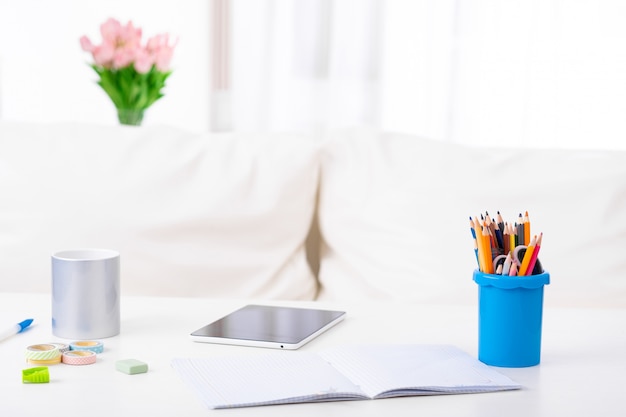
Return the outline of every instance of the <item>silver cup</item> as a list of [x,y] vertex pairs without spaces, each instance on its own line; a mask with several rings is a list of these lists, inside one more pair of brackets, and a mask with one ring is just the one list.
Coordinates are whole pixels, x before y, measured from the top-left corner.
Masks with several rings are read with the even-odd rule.
[[52,255],[52,331],[54,335],[61,338],[82,340],[112,337],[120,333],[120,257],[119,252],[105,249],[77,249],[58,252]]

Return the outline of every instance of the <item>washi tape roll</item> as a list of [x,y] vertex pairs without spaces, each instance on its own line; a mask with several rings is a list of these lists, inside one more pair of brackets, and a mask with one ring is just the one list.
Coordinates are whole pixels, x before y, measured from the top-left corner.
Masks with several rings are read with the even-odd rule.
[[69,345],[64,343],[51,342],[47,344],[49,344],[55,346],[59,349],[59,351],[61,354],[65,352],[70,350],[70,349]]
[[37,361],[44,361],[53,360],[59,358],[61,354],[59,350],[55,345],[49,344],[38,344],[36,345],[32,345],[27,347],[25,353],[25,358],[30,361],[32,360]]
[[49,383],[49,371],[47,367],[34,367],[22,370],[22,383]]
[[28,358],[27,363],[34,365],[53,365],[61,363],[62,358],[61,355],[58,356],[52,359],[46,360],[41,360],[29,359]]
[[70,350],[62,354],[62,359],[63,363],[71,365],[85,365],[92,364],[96,362],[96,353],[91,351],[83,350],[74,351]]
[[70,351],[89,351],[93,352],[97,354],[103,352],[104,346],[102,342],[96,341],[78,341],[70,343]]

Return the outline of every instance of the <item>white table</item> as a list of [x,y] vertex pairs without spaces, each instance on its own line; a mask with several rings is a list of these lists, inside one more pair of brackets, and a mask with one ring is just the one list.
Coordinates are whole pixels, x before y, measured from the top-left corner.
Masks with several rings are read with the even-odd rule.
[[[122,333],[117,337],[102,339],[105,347],[96,364],[83,366],[58,365],[50,366],[51,382],[47,384],[22,384],[21,370],[30,367],[23,360],[24,349],[29,345],[56,341],[71,342],[53,337],[50,322],[50,297],[46,294],[5,294],[0,294],[0,314],[2,319],[34,317],[37,323],[28,331],[0,343],[0,415],[5,416],[128,416],[135,412],[142,416],[201,416],[212,415],[235,416],[447,416],[535,416],[625,416],[626,410],[626,310],[545,308],[542,359],[540,366],[513,369],[496,368],[524,386],[523,390],[481,394],[420,397],[271,406],[221,410],[207,410],[170,366],[170,359],[177,357],[267,353],[268,349],[196,343],[189,340],[188,333],[244,304],[247,300],[226,300],[126,297],[122,299]],[[326,347],[354,342],[425,343],[453,344],[476,357],[477,351],[477,310],[475,305],[460,306],[416,305],[364,303],[351,305],[314,304],[319,307],[345,309],[348,313],[346,320],[300,349],[316,351]],[[133,358],[149,363],[150,371],[144,374],[127,375],[115,370],[115,360]],[[284,302],[275,304],[307,306],[315,303]],[[273,351],[277,354],[292,354],[292,351]]]

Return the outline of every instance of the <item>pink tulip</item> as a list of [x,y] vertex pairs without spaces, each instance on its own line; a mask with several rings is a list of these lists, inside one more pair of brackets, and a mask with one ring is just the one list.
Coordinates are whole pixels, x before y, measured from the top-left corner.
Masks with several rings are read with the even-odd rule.
[[139,73],[147,73],[154,64],[159,71],[168,72],[176,43],[170,44],[169,33],[161,34],[154,36],[147,41],[145,47],[141,46],[142,29],[135,27],[131,20],[124,26],[117,19],[109,18],[100,27],[102,38],[101,45],[96,46],[85,36],[80,38],[81,47],[84,51],[91,52],[96,65],[106,68],[120,69],[132,64]]
[[155,64],[158,70],[164,72],[169,70],[169,68],[176,42],[171,45],[169,43],[169,34],[160,34],[149,39],[146,46],[147,49],[154,57]]
[[82,50],[88,52],[93,52],[94,48],[95,48],[93,44],[87,36],[83,36],[80,38],[80,42]]
[[95,64],[103,67],[108,68],[112,66],[113,56],[114,58],[115,49],[113,45],[109,43],[103,43],[102,45],[95,47],[93,52],[93,56]]
[[134,65],[135,70],[139,73],[142,74],[149,72],[153,64],[153,60],[149,53],[144,49],[139,49],[136,55]]
[[[147,108],[164,95],[161,91],[169,74],[169,68],[176,42],[170,43],[169,34],[160,34],[151,38],[142,46],[142,28],[136,28],[130,20],[125,26],[115,19],[109,17],[100,27],[102,42],[95,46],[87,36],[81,36],[80,41],[81,48],[93,56],[93,67],[100,76],[100,85],[107,93],[118,109],[131,109],[141,111]],[[125,112],[117,114],[122,124],[137,124],[141,119],[126,117]],[[162,73],[154,75],[148,83],[138,74],[146,74],[153,70]]]
[[148,50],[152,51],[156,51],[163,47],[167,47],[169,42],[169,35],[167,34],[159,34],[154,36],[149,39],[148,40],[146,45]]
[[127,27],[122,27],[118,35],[117,40],[120,46],[123,45],[124,48],[128,48],[133,49],[140,47],[142,32],[141,28],[135,28],[130,20],[126,26]]
[[115,41],[118,35],[121,30],[121,26],[120,22],[113,18],[109,18],[100,26],[100,30],[103,40]]
[[159,52],[156,58],[155,64],[158,70],[164,72],[168,71],[170,67],[170,63],[173,56],[173,48],[162,48]]
[[135,51],[131,49],[127,48],[119,48],[114,52],[113,59],[113,68],[119,69],[130,65],[134,62],[135,58]]

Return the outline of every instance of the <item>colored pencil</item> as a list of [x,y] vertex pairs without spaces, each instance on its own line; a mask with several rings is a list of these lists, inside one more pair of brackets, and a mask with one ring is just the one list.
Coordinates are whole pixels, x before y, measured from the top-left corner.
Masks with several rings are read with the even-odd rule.
[[484,252],[485,256],[484,257],[484,261],[485,273],[492,274],[494,273],[493,261],[491,247],[490,241],[491,243],[490,235],[488,229],[488,227],[484,226],[482,231]]
[[513,251],[514,249],[517,245],[517,235],[516,228],[511,224],[509,224],[510,236],[510,251]]
[[476,234],[474,226],[474,222],[471,216],[469,217],[470,229],[474,244],[474,250],[479,270],[481,269],[478,251],[478,243],[476,239]]
[[526,275],[532,275],[538,256],[539,251],[541,247],[542,241],[542,231],[536,241],[534,252],[533,250],[532,256],[529,263],[528,268],[526,272]]
[[495,225],[494,223],[487,213],[485,219],[484,224],[488,229],[488,230],[490,237],[490,244],[492,248],[497,247],[495,236]]
[[497,222],[493,222],[494,226],[496,242],[497,242],[497,246],[500,250],[499,253],[505,253],[504,250],[504,244],[502,231],[499,226]]
[[518,220],[516,224],[517,230],[517,245],[526,245],[526,241],[524,233],[523,217],[522,213],[519,213]]
[[525,214],[523,219],[524,233],[524,244],[528,246],[530,243],[531,232],[530,227],[530,222],[529,218],[528,211],[525,211]]
[[501,214],[500,211],[497,211],[497,222],[501,230],[504,230],[505,226],[505,223]]
[[503,238],[503,247],[504,253],[509,253],[510,249],[510,243],[511,241],[510,236],[510,232],[508,223],[504,223],[503,230],[504,231]]
[[485,257],[483,241],[482,232],[480,223],[477,218],[474,218],[474,228],[477,246],[479,269],[481,272],[485,272]]
[[530,241],[527,247],[523,257],[522,262],[518,271],[518,276],[523,276],[527,275],[527,271],[532,257],[535,249],[537,238],[535,235]]

